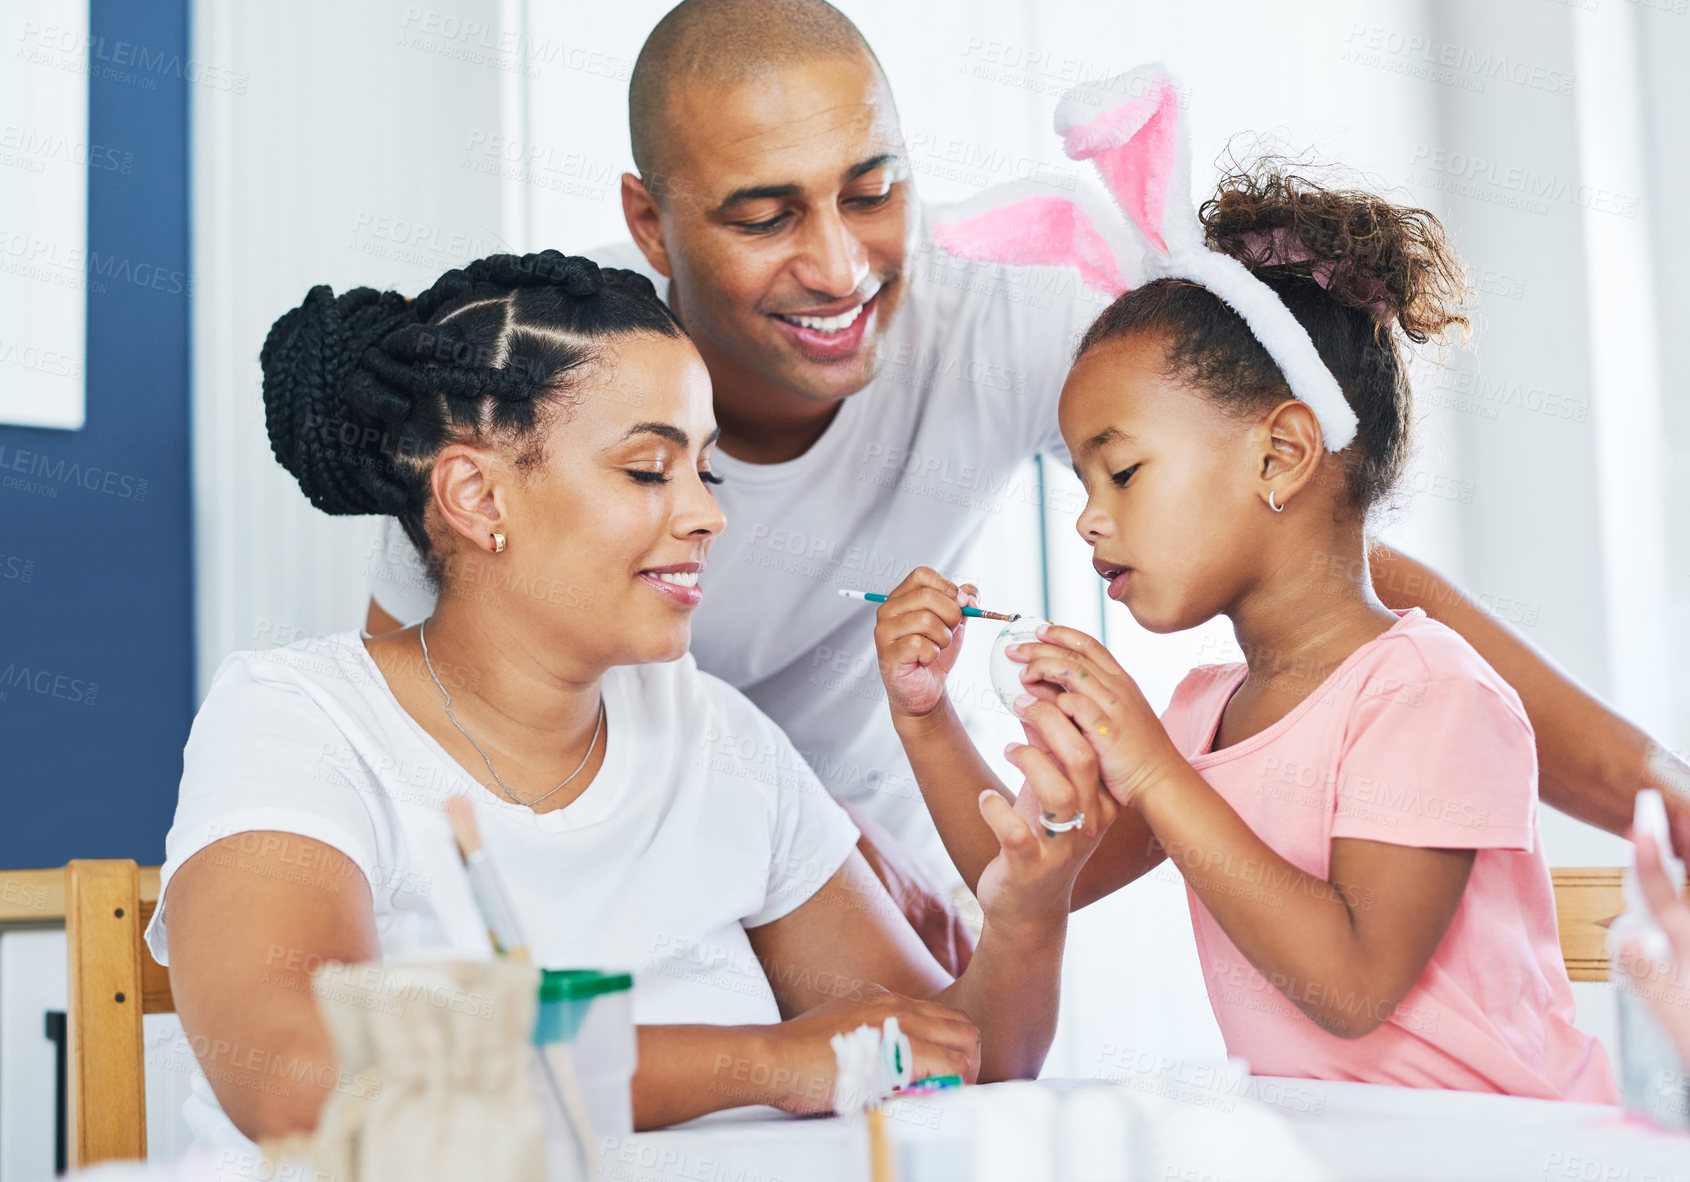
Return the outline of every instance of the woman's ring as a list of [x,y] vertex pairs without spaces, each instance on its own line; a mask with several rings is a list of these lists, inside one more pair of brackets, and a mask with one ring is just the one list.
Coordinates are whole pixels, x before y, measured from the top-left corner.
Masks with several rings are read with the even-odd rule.
[[1083,829],[1086,814],[1077,811],[1072,818],[1060,821],[1055,819],[1048,813],[1041,814],[1042,823],[1046,837],[1054,836],[1060,833]]

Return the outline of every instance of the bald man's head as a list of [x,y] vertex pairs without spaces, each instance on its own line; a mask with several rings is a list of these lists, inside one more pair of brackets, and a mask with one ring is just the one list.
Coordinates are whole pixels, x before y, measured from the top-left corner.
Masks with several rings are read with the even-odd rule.
[[630,233],[655,271],[669,279],[668,298],[710,370],[720,415],[751,421],[766,414],[802,418],[816,402],[833,403],[865,387],[875,372],[878,350],[903,299],[918,213],[896,109],[884,72],[852,22],[822,0],[685,0],[656,26],[637,59],[630,87],[631,132],[638,176],[622,177],[622,202]]
[[662,18],[646,40],[636,60],[630,80],[629,115],[633,157],[640,176],[650,178],[667,173],[666,154],[672,137],[686,134],[685,125],[668,110],[672,96],[690,84],[737,85],[766,71],[827,58],[863,55],[880,67],[864,37],[851,21],[825,0],[684,0]]

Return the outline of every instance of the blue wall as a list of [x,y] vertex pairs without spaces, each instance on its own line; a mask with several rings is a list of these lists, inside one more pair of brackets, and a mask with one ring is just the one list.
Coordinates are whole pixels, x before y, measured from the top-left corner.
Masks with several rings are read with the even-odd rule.
[[[0,428],[0,467],[21,463],[55,493],[0,487],[0,835],[0,868],[47,867],[74,857],[132,857],[145,863],[161,861],[194,704],[189,426],[188,91],[206,83],[189,57],[187,0],[93,0],[89,142],[117,153],[99,155],[89,177],[86,428],[73,432]],[[129,172],[102,166],[132,153]]]

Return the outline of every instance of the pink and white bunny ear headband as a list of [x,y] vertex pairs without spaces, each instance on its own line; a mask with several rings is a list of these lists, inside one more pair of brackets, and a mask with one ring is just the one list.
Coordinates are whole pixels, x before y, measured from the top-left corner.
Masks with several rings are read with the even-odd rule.
[[[1328,451],[1340,451],[1354,439],[1358,420],[1306,331],[1273,291],[1236,258],[1207,248],[1190,193],[1190,159],[1187,130],[1173,78],[1157,62],[1098,83],[1071,88],[1056,109],[1055,127],[1071,160],[1090,160],[1127,219],[1125,223],[1087,193],[1059,197],[1028,183],[997,187],[954,209],[932,231],[936,245],[958,257],[1013,264],[1072,266],[1088,286],[1114,296],[1157,278],[1180,277],[1205,287],[1238,313],[1278,365],[1292,393],[1314,410]],[[1303,261],[1309,253],[1288,234],[1263,240],[1282,262]]]

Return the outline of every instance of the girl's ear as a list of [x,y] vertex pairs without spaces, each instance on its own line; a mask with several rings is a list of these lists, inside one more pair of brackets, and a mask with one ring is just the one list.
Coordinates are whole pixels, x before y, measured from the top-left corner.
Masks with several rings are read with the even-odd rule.
[[432,470],[430,484],[436,507],[447,527],[478,548],[491,549],[491,534],[503,529],[508,521],[505,504],[505,464],[489,452],[462,443],[449,445],[438,455]]
[[1265,504],[1271,489],[1276,505],[1283,506],[1318,478],[1325,458],[1325,451],[1318,419],[1307,403],[1297,399],[1288,399],[1276,407],[1261,423],[1260,432],[1262,442],[1258,457],[1259,494]]
[[1116,261],[1115,252],[1098,221],[1079,200],[1051,195],[1032,186],[1019,187],[960,205],[932,228],[931,239],[942,249],[960,258],[1018,265],[1057,265],[1073,267],[1088,286],[1113,297],[1129,286]]

